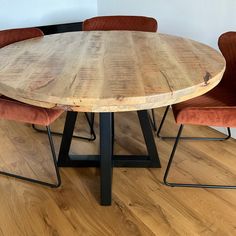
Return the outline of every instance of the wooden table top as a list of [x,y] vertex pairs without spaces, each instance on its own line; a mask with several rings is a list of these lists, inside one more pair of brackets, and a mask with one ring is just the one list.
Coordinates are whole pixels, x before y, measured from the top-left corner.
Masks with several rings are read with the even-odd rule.
[[121,31],[93,31],[89,32],[75,32],[51,35],[15,43],[0,49],[0,93],[7,96],[26,103],[43,107],[88,112],[111,112],[149,109],[180,102],[198,96],[207,92],[219,83],[225,69],[225,61],[221,54],[210,47],[194,41],[178,37],[156,33]]

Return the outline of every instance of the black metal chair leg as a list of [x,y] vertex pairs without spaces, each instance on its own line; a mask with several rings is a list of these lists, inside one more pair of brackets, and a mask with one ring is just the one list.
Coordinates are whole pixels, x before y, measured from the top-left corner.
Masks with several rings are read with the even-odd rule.
[[46,126],[47,131],[48,135],[49,142],[51,150],[54,166],[57,178],[57,184],[53,185],[50,186],[52,187],[59,187],[61,184],[61,179],[58,166],[57,165],[57,160],[56,155],[55,148],[51,133],[50,126]]
[[155,113],[154,109],[151,109],[151,116],[150,113],[148,113],[150,121],[152,127],[155,132],[157,131],[156,121],[155,117]]
[[[230,138],[231,136],[231,131],[229,127],[227,127],[227,133],[228,133],[226,137],[209,137],[211,138],[205,137],[180,137],[181,140],[187,140],[204,141],[224,141]],[[157,132],[157,136],[161,139],[166,140],[171,139],[169,140],[174,140],[177,138],[173,136],[161,136],[160,133],[164,124],[167,114],[169,110],[170,106],[167,106],[162,119],[159,127]]]
[[171,106],[167,106],[163,116],[159,127],[157,132],[157,136],[160,138],[162,138],[160,135],[161,130],[163,126],[165,120],[170,107]]
[[89,141],[94,141],[96,139],[96,135],[94,129],[94,121],[95,115],[94,113],[90,113],[90,117],[89,119],[88,113],[84,113],[85,115],[90,128],[90,132],[91,138],[90,137]]
[[[73,135],[73,139],[74,138],[90,141],[94,141],[96,139],[96,135],[94,129],[94,113],[91,113],[91,117],[90,119],[87,113],[84,113],[87,121],[88,123],[89,124],[91,137],[87,137],[75,135]],[[45,133],[47,133],[47,131],[43,129],[38,128],[33,124],[32,123],[32,128],[38,132]],[[57,135],[62,136],[62,133],[53,131],[50,133],[53,135]]]
[[178,145],[180,138],[183,128],[183,125],[181,125],[178,132],[175,143],[174,144],[170,157],[168,162],[164,176],[163,181],[165,185],[173,187],[172,184],[167,181],[168,176],[171,165],[176,151],[176,149]]
[[59,170],[57,166],[57,163],[55,150],[54,145],[51,134],[49,126],[46,126],[47,134],[48,134],[49,142],[52,154],[52,157],[56,174],[57,178],[57,183],[55,184],[42,181],[31,178],[26,177],[14,174],[8,172],[0,171],[0,174],[12,177],[26,181],[33,183],[34,183],[55,188],[59,187],[61,184],[61,180]]
[[184,183],[168,182],[167,180],[172,163],[174,157],[179,141],[180,140],[182,131],[184,126],[181,124],[172,150],[167,166],[164,176],[163,181],[165,185],[172,187],[184,187],[201,188],[205,188],[222,189],[236,189],[236,186],[232,185],[217,185],[199,184],[192,184]]

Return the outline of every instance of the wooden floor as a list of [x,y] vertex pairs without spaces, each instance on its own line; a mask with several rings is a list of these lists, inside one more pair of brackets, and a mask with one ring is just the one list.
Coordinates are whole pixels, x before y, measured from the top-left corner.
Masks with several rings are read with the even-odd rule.
[[[162,162],[162,169],[141,169],[115,168],[113,176],[113,202],[111,207],[103,207],[99,205],[99,169],[91,168],[78,169],[68,168],[61,169],[62,185],[59,189],[52,189],[32,184],[6,177],[0,176],[0,235],[12,236],[33,235],[61,235],[65,236],[82,235],[178,235],[236,235],[236,190],[219,190],[172,188],[163,186],[162,181],[163,173],[174,141],[161,141],[156,138],[156,142]],[[171,180],[207,183],[221,183],[236,184],[236,140],[229,140],[225,142],[181,141],[170,177]],[[0,166],[2,170],[7,170],[47,180],[55,181],[47,139],[46,135],[35,132],[29,125],[6,121],[0,121],[0,133],[1,137],[0,150]],[[126,153],[141,154],[146,152],[136,113],[121,113],[116,115],[116,153]],[[72,153],[94,153],[98,152],[99,137],[95,142],[74,141],[72,147]],[[220,136],[221,134],[209,128],[192,126],[187,128],[184,133],[189,135]],[[177,128],[170,113],[162,134],[176,134]],[[86,134],[87,129],[84,125],[84,116],[80,114],[76,130]],[[57,152],[60,142],[60,137],[54,137]],[[62,125],[63,119],[55,123],[54,129]],[[161,115],[164,109],[158,109],[157,120]],[[98,126],[96,122],[96,132],[98,135]]]

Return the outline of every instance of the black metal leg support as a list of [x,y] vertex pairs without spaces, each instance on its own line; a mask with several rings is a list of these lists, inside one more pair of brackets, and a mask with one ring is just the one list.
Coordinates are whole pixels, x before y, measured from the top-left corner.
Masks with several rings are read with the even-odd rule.
[[[141,126],[145,141],[147,147],[148,155],[113,155],[114,167],[125,167],[148,168],[160,168],[160,162],[156,148],[153,134],[152,130],[148,116],[148,112],[146,110],[142,111],[138,111],[139,120]],[[61,145],[59,154],[58,165],[61,167],[100,167],[100,155],[69,155],[69,153],[72,137],[73,131],[75,124],[77,114],[74,112],[68,112],[67,115]],[[111,140],[114,135],[114,129],[113,127],[114,123],[114,119],[112,118],[112,133]]]
[[112,149],[113,151],[113,140],[112,135],[113,117],[112,113],[100,113],[100,153],[101,157],[100,164],[101,175],[100,173],[101,179],[101,205],[111,205],[112,193],[112,176],[113,160],[112,155],[113,157]]
[[172,163],[174,157],[179,141],[180,140],[182,131],[184,126],[181,124],[176,138],[175,143],[172,150],[168,163],[164,176],[163,181],[165,185],[172,187],[184,187],[201,188],[205,188],[222,189],[236,189],[236,186],[228,185],[217,185],[199,184],[194,184],[182,183],[168,182],[167,180]]
[[59,154],[58,162],[58,166],[63,167],[100,167],[101,171],[101,205],[111,205],[112,177],[112,167],[123,167],[160,168],[160,162],[156,148],[153,134],[152,129],[148,115],[148,113],[145,109],[145,111],[138,111],[138,115],[143,134],[145,141],[147,147],[148,155],[113,155],[114,133],[114,114],[110,113],[100,113],[100,155],[69,155],[70,147],[77,114],[74,112],[68,112],[67,114],[62,141]]
[[112,113],[112,154],[114,150],[115,135],[115,120],[114,113]]
[[142,131],[146,145],[150,162],[150,167],[158,167],[160,168],[161,166],[158,154],[156,147],[155,141],[153,135],[152,130],[149,119],[148,114],[149,113],[145,110],[143,110],[137,112]]
[[69,152],[73,135],[73,133],[77,117],[77,112],[73,112],[69,111],[70,112],[67,112],[65,124],[62,139],[59,154],[58,161],[58,165],[59,167],[64,166],[69,166],[71,165],[70,161]]

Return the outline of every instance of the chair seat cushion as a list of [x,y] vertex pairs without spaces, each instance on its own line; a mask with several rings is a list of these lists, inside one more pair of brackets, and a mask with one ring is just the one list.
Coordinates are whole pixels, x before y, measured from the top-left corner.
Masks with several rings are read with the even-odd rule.
[[18,121],[27,123],[40,125],[47,126],[49,125],[59,117],[64,111],[62,110],[50,109],[42,108],[30,105],[11,99],[1,95],[0,100],[0,119],[2,119]]
[[217,86],[217,87],[207,93],[203,95],[189,100],[172,106],[175,119],[178,124],[190,124],[211,126],[234,127],[236,127],[236,94],[233,90],[227,89],[221,86]]

